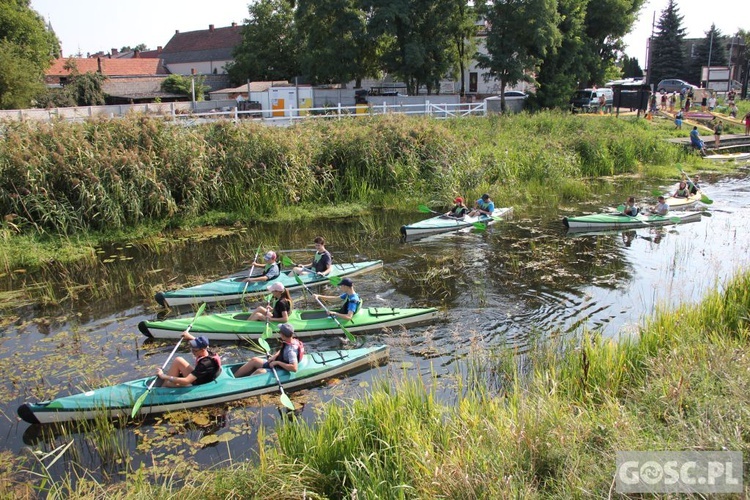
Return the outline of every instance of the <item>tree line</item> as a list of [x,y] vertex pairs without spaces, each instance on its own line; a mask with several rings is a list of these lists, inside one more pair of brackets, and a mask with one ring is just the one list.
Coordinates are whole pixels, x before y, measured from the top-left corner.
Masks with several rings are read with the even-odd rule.
[[[683,19],[675,0],[670,0],[666,8],[662,11],[651,44],[651,66],[650,83],[657,84],[660,80],[668,78],[678,78],[693,84],[699,84],[702,80],[702,66],[728,66],[731,62],[739,68],[745,67],[748,59],[747,48],[750,43],[750,32],[740,29],[734,38],[737,43],[736,57],[731,61],[726,47],[732,47],[729,37],[725,36],[713,23],[705,33],[705,37],[698,40],[689,54],[684,43],[686,35]],[[739,71],[734,77],[739,80]]]

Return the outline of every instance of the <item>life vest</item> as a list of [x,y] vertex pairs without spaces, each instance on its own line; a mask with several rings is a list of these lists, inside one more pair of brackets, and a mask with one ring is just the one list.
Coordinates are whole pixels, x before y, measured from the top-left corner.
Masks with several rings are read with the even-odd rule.
[[343,303],[337,312],[341,314],[348,314],[349,310],[348,311],[348,306],[350,302],[354,302],[356,305],[356,307],[353,314],[356,314],[360,309],[362,303],[362,299],[356,300],[357,301],[350,300],[348,294]]
[[[304,354],[304,345],[302,341],[294,337],[289,343],[283,341],[282,344],[288,344],[297,346],[297,362],[299,363],[303,360]],[[283,351],[284,347],[283,345],[279,352],[279,356],[283,356]],[[285,359],[281,361],[288,362]]]

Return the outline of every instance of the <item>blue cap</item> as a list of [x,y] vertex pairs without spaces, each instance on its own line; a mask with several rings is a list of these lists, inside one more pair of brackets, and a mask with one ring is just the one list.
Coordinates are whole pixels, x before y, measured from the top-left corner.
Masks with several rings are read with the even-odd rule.
[[199,336],[189,342],[191,347],[197,349],[204,349],[208,347],[209,345],[209,340],[204,336]]

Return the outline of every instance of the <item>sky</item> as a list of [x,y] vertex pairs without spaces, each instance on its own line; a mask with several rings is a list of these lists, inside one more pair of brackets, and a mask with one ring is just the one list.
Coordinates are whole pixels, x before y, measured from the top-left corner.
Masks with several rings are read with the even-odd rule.
[[[115,2],[100,0],[31,0],[31,6],[50,22],[63,46],[63,55],[68,56],[79,53],[84,55],[100,51],[109,52],[112,48],[131,47],[144,43],[150,50],[166,45],[176,30],[183,32],[207,29],[210,23],[217,27],[229,26],[233,21],[241,25],[248,16],[248,0],[212,0],[208,2],[193,0],[134,0]],[[746,0],[677,0],[680,14],[684,17],[683,24],[689,38],[703,37],[713,22],[724,35],[734,34],[738,28],[750,29],[750,3]],[[647,42],[655,12],[657,22],[669,0],[647,0],[631,33],[625,37],[626,54],[637,59],[644,67]]]

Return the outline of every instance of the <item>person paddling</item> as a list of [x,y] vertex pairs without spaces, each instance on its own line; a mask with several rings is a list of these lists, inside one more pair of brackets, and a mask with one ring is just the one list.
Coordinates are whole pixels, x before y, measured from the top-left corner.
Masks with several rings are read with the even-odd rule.
[[339,285],[343,293],[337,296],[331,296],[314,294],[313,297],[316,299],[330,300],[341,299],[344,301],[340,308],[336,311],[330,311],[331,315],[349,321],[359,309],[361,302],[359,295],[355,292],[352,280],[348,278],[344,278]]
[[266,359],[259,357],[253,357],[246,363],[235,371],[234,376],[237,378],[249,375],[259,375],[267,372],[267,369],[274,368],[280,368],[292,372],[297,372],[298,368],[298,364],[302,356],[303,346],[299,340],[295,338],[294,326],[288,323],[284,323],[279,326],[280,338],[282,345],[278,351]]
[[188,340],[192,353],[195,357],[195,365],[191,364],[182,357],[175,358],[166,374],[160,367],[156,372],[158,378],[162,380],[162,387],[182,387],[205,384],[214,380],[219,374],[221,367],[221,361],[218,355],[208,350],[209,342],[205,336],[194,337],[186,331],[182,335],[183,339]]
[[272,293],[272,298],[267,305],[258,306],[253,313],[248,318],[249,321],[266,321],[284,323],[288,321],[292,306],[292,299],[288,289],[280,282],[276,282],[266,287]]
[[666,216],[669,211],[669,206],[666,202],[664,196],[658,196],[657,203],[651,210],[652,213],[661,216]]
[[623,213],[628,216],[634,217],[638,214],[639,210],[635,203],[635,198],[631,195],[627,200],[624,208]]
[[462,197],[456,197],[454,200],[454,205],[452,209],[444,214],[445,216],[454,218],[461,219],[469,212],[469,208],[465,205]]
[[481,197],[480,199],[476,200],[474,210],[471,211],[470,216],[485,216],[490,217],[495,210],[495,206],[489,195],[485,193]]
[[263,269],[262,273],[258,276],[245,278],[241,281],[248,282],[256,282],[269,281],[278,278],[280,274],[280,269],[278,263],[276,262],[277,258],[277,254],[273,251],[269,251],[263,256],[264,263],[253,262],[252,267],[262,267]]

